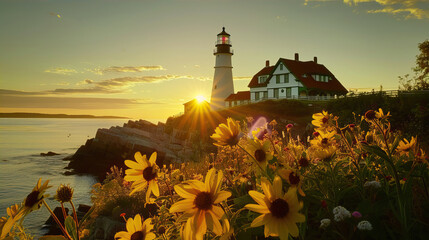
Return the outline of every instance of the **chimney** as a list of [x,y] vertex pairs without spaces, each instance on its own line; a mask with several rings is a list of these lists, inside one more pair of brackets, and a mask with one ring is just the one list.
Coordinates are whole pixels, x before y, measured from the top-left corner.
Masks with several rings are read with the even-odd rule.
[[266,60],[266,67],[269,67],[270,65],[269,60]]
[[295,61],[299,61],[299,54],[297,53],[295,53]]
[[318,57],[314,56],[314,62],[317,63],[317,58]]

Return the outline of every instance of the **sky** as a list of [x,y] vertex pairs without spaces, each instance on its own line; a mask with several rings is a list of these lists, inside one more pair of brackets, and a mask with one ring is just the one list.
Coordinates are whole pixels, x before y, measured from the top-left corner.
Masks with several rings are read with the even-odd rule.
[[246,91],[251,77],[264,67],[267,59],[273,66],[279,58],[294,59],[294,53],[298,53],[302,61],[312,60],[314,56],[318,56],[318,63],[325,65],[347,89],[372,90],[398,88],[398,77],[412,72],[418,52],[418,44],[429,38],[429,0],[159,0],[0,0],[0,112],[27,112],[126,116],[135,119],[145,119],[151,121],[165,121],[168,117],[183,112],[183,104],[200,94],[210,99],[215,60],[213,53],[217,34],[225,27],[231,37],[234,54],[232,58],[235,91]]

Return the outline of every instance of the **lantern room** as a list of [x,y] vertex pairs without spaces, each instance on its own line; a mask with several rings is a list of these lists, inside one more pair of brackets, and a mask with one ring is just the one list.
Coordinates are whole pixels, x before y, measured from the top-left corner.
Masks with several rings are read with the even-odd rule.
[[231,45],[230,34],[229,34],[225,31],[225,27],[223,27],[222,30],[222,32],[217,35],[216,48],[215,47],[214,53],[215,55],[221,53],[233,54],[233,52],[231,48],[230,49]]
[[225,33],[225,27],[223,27],[222,30],[222,32],[217,35],[217,41],[216,45],[220,44],[224,44],[231,45],[230,38],[230,33],[229,35],[226,31]]

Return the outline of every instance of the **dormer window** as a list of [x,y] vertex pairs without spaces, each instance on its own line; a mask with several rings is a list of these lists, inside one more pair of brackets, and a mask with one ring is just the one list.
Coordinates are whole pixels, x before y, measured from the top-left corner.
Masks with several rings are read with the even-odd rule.
[[262,75],[264,76],[259,76],[258,80],[258,84],[259,83],[262,84],[260,83],[265,83],[268,77],[268,75]]

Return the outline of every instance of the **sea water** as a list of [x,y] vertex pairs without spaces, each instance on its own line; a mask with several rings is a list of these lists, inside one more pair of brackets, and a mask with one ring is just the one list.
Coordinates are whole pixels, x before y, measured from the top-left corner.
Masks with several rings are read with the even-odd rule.
[[[20,204],[32,190],[40,177],[42,181],[49,180],[52,187],[46,191],[51,196],[46,200],[52,209],[61,205],[52,199],[59,184],[70,184],[74,189],[73,201],[76,207],[80,204],[91,205],[90,196],[91,186],[96,183],[96,179],[89,175],[80,176],[76,175],[68,176],[63,175],[68,162],[61,159],[73,154],[80,146],[85,144],[86,140],[94,137],[98,128],[109,128],[113,126],[121,126],[129,120],[121,119],[68,119],[46,118],[0,118],[0,216],[7,216],[6,209],[15,203]],[[44,206],[39,210],[31,213],[24,219],[24,226],[30,234],[37,238],[47,232],[41,228],[50,215],[48,211]],[[50,151],[61,154],[60,155],[43,157],[39,154]],[[71,210],[70,206],[65,204]]]

